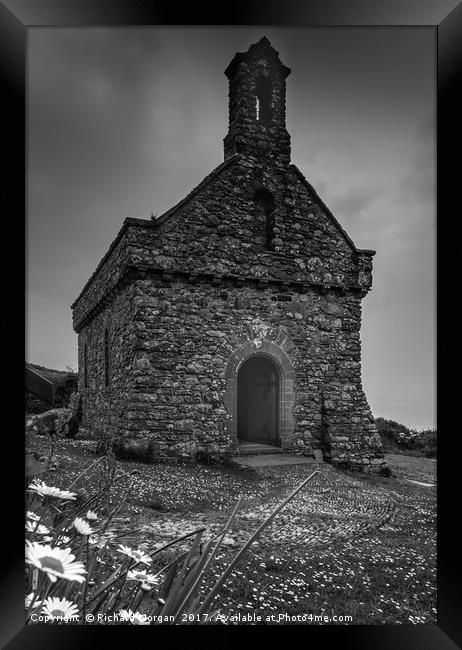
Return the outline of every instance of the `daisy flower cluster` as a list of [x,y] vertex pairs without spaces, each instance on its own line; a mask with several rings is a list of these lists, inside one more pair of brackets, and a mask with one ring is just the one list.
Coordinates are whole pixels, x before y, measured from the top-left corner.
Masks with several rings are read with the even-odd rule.
[[46,497],[50,497],[59,499],[64,500],[75,500],[76,494],[72,492],[55,487],[46,485],[44,482],[35,478],[28,488],[28,491],[34,493],[38,496],[42,498]]
[[129,570],[127,574],[127,581],[134,581],[138,582],[143,590],[149,591],[160,584],[160,576],[147,573],[147,570]]
[[127,556],[136,561],[136,563],[150,564],[152,561],[151,557],[142,551],[137,549],[132,549],[129,547],[120,544],[117,551]]
[[49,597],[43,600],[38,600],[33,592],[25,597],[25,604],[26,610],[30,608],[40,611],[42,617],[45,622],[52,621],[63,621],[65,622],[79,620],[79,610],[77,605],[65,598]]
[[147,570],[152,563],[152,553],[156,554],[158,546],[153,544],[149,553],[147,548],[137,548],[119,542],[119,536],[123,538],[126,531],[112,528],[114,516],[102,515],[99,499],[92,498],[92,508],[88,508],[76,492],[49,485],[42,481],[33,481],[27,490],[29,496],[25,522],[26,543],[25,556],[27,587],[25,602],[27,622],[43,622],[55,624],[70,622],[79,623],[84,620],[84,615],[96,611],[103,613],[119,612],[119,621],[137,625],[149,625],[153,619],[138,609],[148,597],[156,610],[162,609],[167,601],[156,595],[162,587],[164,568],[157,566],[157,572]]

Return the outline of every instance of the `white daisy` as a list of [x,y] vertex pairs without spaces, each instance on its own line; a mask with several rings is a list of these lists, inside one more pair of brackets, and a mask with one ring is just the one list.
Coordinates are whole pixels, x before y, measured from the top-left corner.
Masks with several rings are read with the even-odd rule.
[[94,512],[92,510],[88,510],[88,511],[86,514],[86,518],[89,520],[96,520],[98,519],[98,515]]
[[48,528],[44,525],[40,523],[37,527],[37,522],[35,521],[26,521],[25,528],[26,532],[35,533],[39,535],[48,535],[50,532]]
[[122,609],[118,612],[118,615],[122,621],[130,620],[130,619],[133,615],[133,614],[132,610],[128,610]]
[[146,554],[144,552],[137,549],[132,549],[119,543],[118,551],[130,557],[138,562],[145,563],[143,564],[148,564],[152,562],[152,559]]
[[121,620],[125,621],[129,620],[132,624],[136,625],[149,625],[149,621],[147,620],[146,615],[141,614],[137,612],[133,612],[131,609],[127,610],[121,609],[119,613]]
[[73,522],[72,524],[79,534],[84,535],[90,535],[94,532],[89,525],[83,518],[77,517],[76,517]]
[[65,535],[58,537],[58,539],[56,540],[56,544],[60,546],[67,544],[70,542],[70,537],[66,535]]
[[42,481],[37,480],[39,479],[35,479],[29,486],[27,490],[35,492],[40,496],[46,496],[53,497],[65,500],[72,500],[76,498],[76,494],[66,490],[62,490],[53,486],[48,486]]
[[48,545],[42,545],[36,542],[32,542],[26,541],[26,563],[31,564],[47,574],[51,582],[56,582],[57,577],[72,581],[84,582],[85,578],[82,574],[86,573],[83,563],[79,562],[72,562],[76,558],[71,552],[70,548],[63,549],[59,548],[53,548]]
[[126,579],[129,581],[137,581],[141,582],[143,587],[147,586],[151,587],[159,583],[159,578],[151,574],[149,574],[144,570],[129,570]]
[[42,614],[46,617],[52,620],[66,620],[78,618],[78,607],[73,603],[64,598],[50,597],[44,601],[43,605]]
[[[25,608],[28,609],[31,605],[34,599],[35,593],[33,592],[26,596],[25,599]],[[42,601],[37,599],[33,604],[33,608],[35,608],[39,607],[42,603]]]
[[31,511],[27,511],[26,518],[32,521],[39,521],[41,517],[34,512]]

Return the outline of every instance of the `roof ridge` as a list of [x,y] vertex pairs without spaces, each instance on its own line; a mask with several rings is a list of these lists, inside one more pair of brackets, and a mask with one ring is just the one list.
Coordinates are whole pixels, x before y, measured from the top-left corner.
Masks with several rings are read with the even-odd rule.
[[168,220],[176,211],[186,203],[210,182],[219,173],[232,162],[233,162],[239,158],[239,154],[236,153],[228,158],[215,168],[196,186],[182,199],[168,210],[153,221],[154,224],[161,224]]
[[227,166],[239,158],[239,154],[234,154],[219,165],[214,169],[195,187],[181,200],[171,208],[157,218],[148,220],[132,217],[125,218],[121,227],[117,233],[114,239],[80,292],[71,305],[71,310],[75,307],[99,272],[110,255],[121,239],[128,226],[133,225],[137,225],[141,227],[155,228],[166,221],[183,205]]
[[320,197],[314,188],[297,166],[294,164],[290,164],[289,167],[298,174],[302,181],[306,184],[308,188],[322,208],[332,221],[336,227],[356,253],[366,253],[371,255],[375,255],[376,251],[371,249],[361,249],[357,247],[346,231],[341,225],[332,212]]

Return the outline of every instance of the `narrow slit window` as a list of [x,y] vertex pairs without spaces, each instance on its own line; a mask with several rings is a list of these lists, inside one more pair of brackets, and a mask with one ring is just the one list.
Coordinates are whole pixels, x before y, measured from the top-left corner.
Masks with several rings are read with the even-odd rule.
[[107,327],[104,334],[104,361],[105,359],[104,368],[104,375],[105,387],[109,386],[110,380],[110,355],[109,336],[109,332]]
[[88,355],[87,344],[85,344],[84,347],[84,388],[88,388]]
[[256,120],[264,124],[270,124],[272,117],[272,108],[271,104],[272,94],[272,85],[270,80],[265,76],[261,76],[257,79],[256,86]]
[[258,230],[260,234],[261,242],[266,248],[270,249],[273,247],[274,233],[274,199],[272,193],[263,188],[256,191],[254,197],[254,201],[256,209],[256,216],[258,223]]

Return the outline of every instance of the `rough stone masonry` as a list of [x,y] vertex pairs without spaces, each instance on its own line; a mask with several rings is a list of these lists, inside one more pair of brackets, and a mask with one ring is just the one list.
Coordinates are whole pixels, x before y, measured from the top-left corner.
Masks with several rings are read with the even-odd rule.
[[265,37],[242,53],[237,53],[225,71],[229,84],[229,130],[224,140],[224,161],[175,207],[152,220],[126,218],[120,231],[72,307],[79,348],[79,389],[82,395],[84,425],[94,430],[113,434],[120,452],[150,460],[172,457],[194,460],[204,454],[219,457],[236,454],[245,443],[259,442],[279,446],[284,453],[311,454],[321,448],[327,461],[356,470],[378,472],[387,471],[381,444],[361,382],[361,302],[371,287],[373,251],[358,249],[308,182],[290,160],[290,137],[286,129],[286,79],[290,71]]

